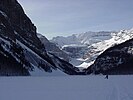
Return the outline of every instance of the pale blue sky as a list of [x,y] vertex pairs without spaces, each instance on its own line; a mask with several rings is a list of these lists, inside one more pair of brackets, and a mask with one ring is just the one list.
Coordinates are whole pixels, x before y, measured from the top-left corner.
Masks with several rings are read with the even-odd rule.
[[110,31],[125,29],[129,29],[133,27],[133,0],[18,0],[23,7],[26,13],[37,27],[38,28],[38,32],[43,34],[44,35],[49,39],[55,36],[60,35],[67,36],[72,34],[73,33],[80,33],[88,31],[95,31],[112,30]]

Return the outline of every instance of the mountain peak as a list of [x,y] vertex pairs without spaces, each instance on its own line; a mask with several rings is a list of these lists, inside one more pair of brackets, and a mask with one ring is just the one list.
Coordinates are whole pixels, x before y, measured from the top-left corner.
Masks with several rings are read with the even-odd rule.
[[[42,72],[44,76],[46,72],[49,73],[56,72],[60,74],[61,71],[67,74],[78,74],[78,69],[69,63],[59,58],[55,55],[47,52],[45,48],[45,44],[41,42],[39,38],[37,36],[36,28],[30,19],[25,13],[23,9],[17,0],[0,0],[0,60],[0,75],[40,75],[40,72]],[[45,37],[45,39],[49,44],[49,42]]]

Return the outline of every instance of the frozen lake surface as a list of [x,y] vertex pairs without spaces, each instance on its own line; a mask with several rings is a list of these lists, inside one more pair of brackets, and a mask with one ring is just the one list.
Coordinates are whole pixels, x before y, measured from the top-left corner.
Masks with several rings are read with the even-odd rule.
[[105,79],[105,76],[60,76],[52,77],[54,76],[46,77],[0,77],[0,100],[133,100],[133,77],[132,75],[130,76],[109,76],[109,79]]

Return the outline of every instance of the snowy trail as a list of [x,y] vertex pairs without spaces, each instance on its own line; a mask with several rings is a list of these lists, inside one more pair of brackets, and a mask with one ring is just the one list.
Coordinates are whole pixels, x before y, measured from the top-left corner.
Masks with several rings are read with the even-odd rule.
[[133,89],[132,87],[126,86],[122,88],[121,87],[119,91],[120,93],[120,99],[118,100],[133,100],[133,91],[130,91],[132,90],[128,88],[132,88]]
[[115,80],[116,81],[113,80],[111,81],[113,89],[109,99],[107,100],[133,100],[133,87],[130,85],[133,84],[133,80],[132,79],[130,80],[124,80],[126,79],[120,80],[119,77],[117,81]]
[[108,100],[119,100],[119,92],[114,86],[112,91],[113,92],[111,92]]
[[55,77],[51,76],[49,77],[1,77],[0,80],[0,100],[133,100],[133,85],[132,87],[133,81],[133,76],[110,76],[109,79],[104,79],[104,76],[61,76]]

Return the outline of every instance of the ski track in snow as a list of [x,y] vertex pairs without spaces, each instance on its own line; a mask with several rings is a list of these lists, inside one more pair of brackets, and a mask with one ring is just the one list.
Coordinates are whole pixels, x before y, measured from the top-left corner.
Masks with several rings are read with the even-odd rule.
[[132,85],[132,83],[133,81],[131,80],[126,82],[123,82],[125,84],[121,84],[123,83],[121,82],[117,81],[119,82],[115,81],[113,81],[111,82],[112,86],[112,92],[110,92],[110,96],[107,97],[110,97],[106,100],[133,100],[133,89],[129,84],[128,86],[128,82],[129,82],[130,85],[130,81]]
[[119,100],[119,97],[118,92],[119,92],[114,86],[113,89],[110,95],[108,100]]

